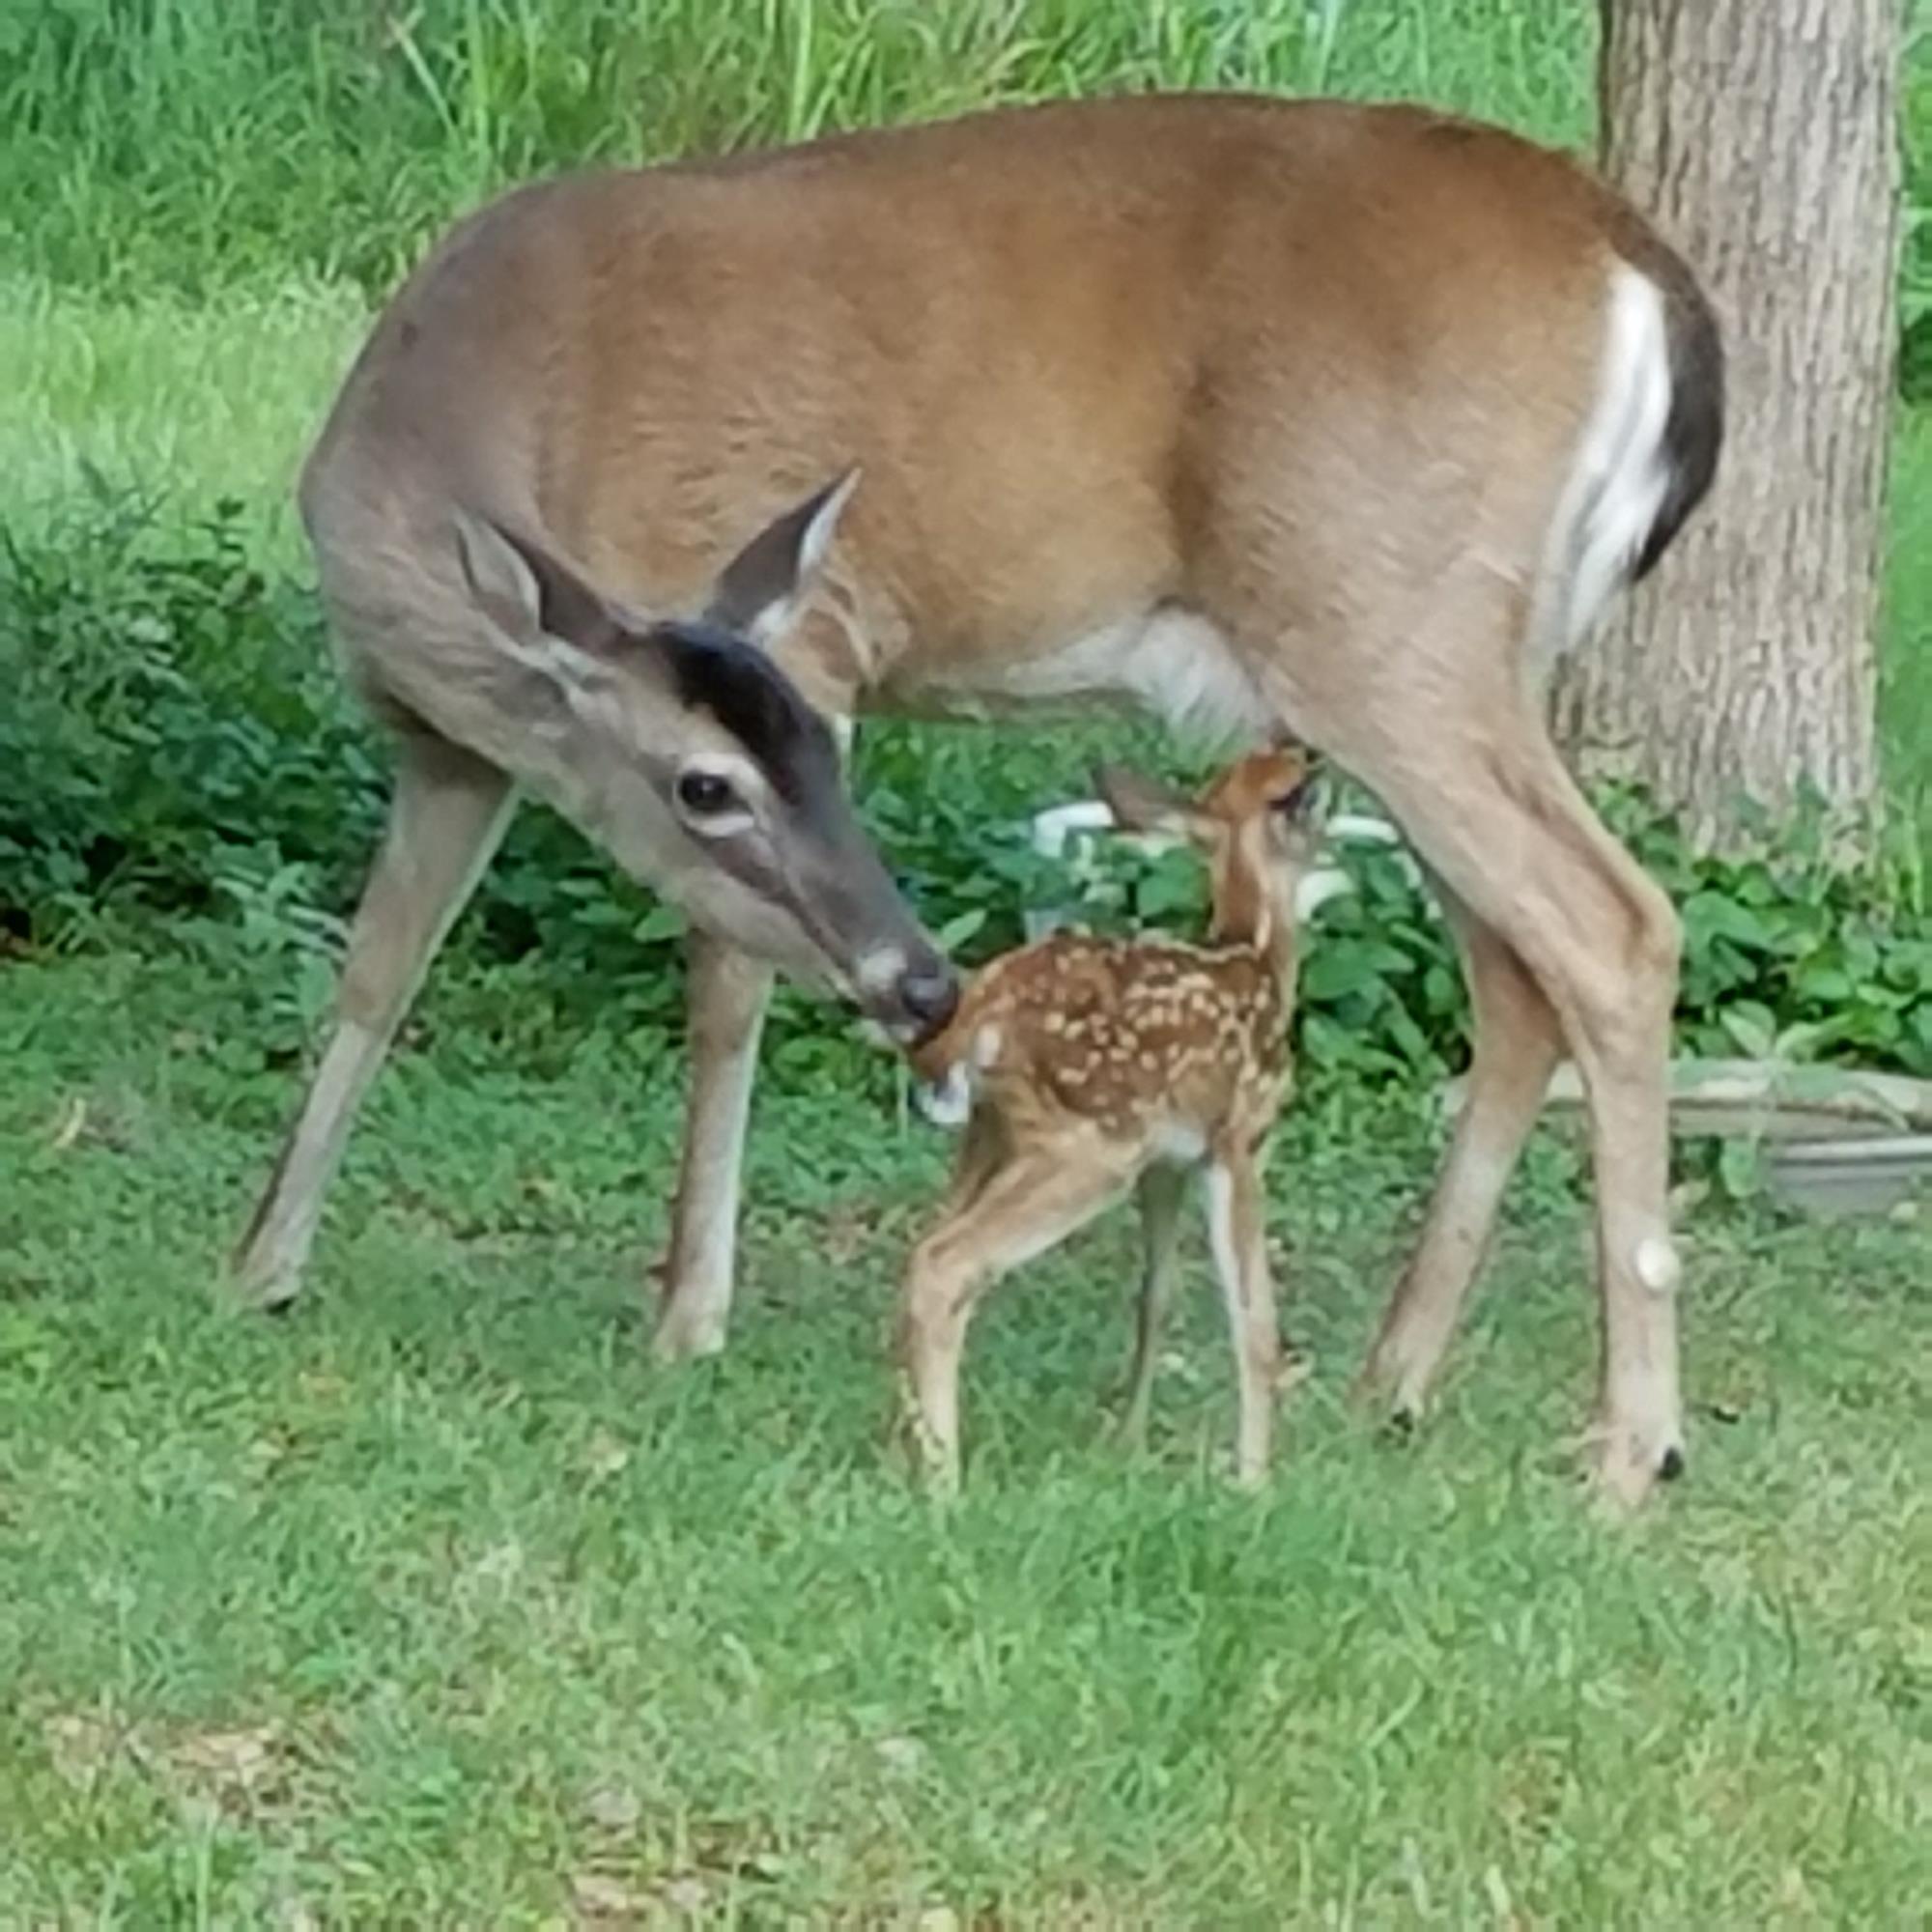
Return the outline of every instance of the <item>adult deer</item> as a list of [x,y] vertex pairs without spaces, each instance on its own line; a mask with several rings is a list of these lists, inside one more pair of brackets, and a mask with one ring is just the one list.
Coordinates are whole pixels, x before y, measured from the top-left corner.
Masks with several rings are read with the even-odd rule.
[[[773,877],[673,827],[661,773],[686,752],[702,695],[608,647],[605,595],[652,611],[696,609],[719,559],[758,521],[854,464],[866,477],[829,554],[821,517],[760,550],[823,571],[822,594],[802,601],[788,563],[724,607],[834,720],[874,708],[941,713],[1113,694],[1254,740],[1284,724],[1378,792],[1440,883],[1469,976],[1477,1034],[1467,1096],[1419,1245],[1385,1318],[1364,1378],[1405,1415],[1422,1405],[1552,1066],[1567,1049],[1589,1090],[1604,1335],[1594,1464],[1612,1497],[1634,1502],[1682,1463],[1664,1090],[1679,932],[1669,903],[1595,819],[1550,745],[1541,701],[1548,668],[1658,557],[1710,485],[1721,434],[1722,354],[1692,274],[1634,211],[1568,160],[1501,132],[1417,109],[1183,94],[995,112],[716,163],[588,175],[520,189],[461,224],[397,296],[363,351],[305,473],[301,500],[349,660],[409,731],[394,821],[350,952],[344,1019],[242,1261],[244,1280],[291,1293],[332,1149],[418,974],[486,856],[514,780],[545,793],[695,912],[690,1012],[695,1072],[658,1349],[668,1357],[721,1349],[728,1317],[740,1157],[769,966],[827,962]],[[832,951],[915,1032],[952,993],[922,946],[884,920],[878,883]]]

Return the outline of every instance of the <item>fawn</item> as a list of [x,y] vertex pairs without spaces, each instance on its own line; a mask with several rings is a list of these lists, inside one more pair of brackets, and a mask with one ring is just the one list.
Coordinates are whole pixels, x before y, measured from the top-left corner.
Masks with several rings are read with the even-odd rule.
[[957,1379],[966,1327],[978,1295],[1000,1276],[1059,1244],[1133,1186],[1145,1241],[1136,1341],[1122,1429],[1130,1441],[1144,1436],[1157,1335],[1171,1293],[1181,1194],[1190,1170],[1203,1174],[1212,1252],[1230,1321],[1238,1379],[1237,1482],[1258,1484],[1268,1460],[1280,1348],[1264,1237],[1261,1153],[1290,1086],[1288,1033],[1296,962],[1295,889],[1320,841],[1319,782],[1308,752],[1278,747],[1239,758],[1197,801],[1116,767],[1095,771],[1094,784],[1122,829],[1183,835],[1207,852],[1211,876],[1211,934],[1206,946],[1146,936],[1124,941],[1063,929],[998,957],[976,974],[950,1023],[910,1054],[917,1074],[936,1092],[929,1114],[965,1111],[965,1134],[949,1191],[931,1227],[914,1248],[904,1284],[898,1348],[921,1455],[935,1487],[949,1492],[958,1484]]

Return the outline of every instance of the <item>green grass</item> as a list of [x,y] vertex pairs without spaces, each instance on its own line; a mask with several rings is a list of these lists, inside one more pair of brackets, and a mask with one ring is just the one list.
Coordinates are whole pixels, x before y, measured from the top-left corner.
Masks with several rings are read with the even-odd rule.
[[1100,1399],[1123,1366],[1132,1230],[1118,1217],[993,1299],[968,1355],[968,1496],[950,1522],[927,1513],[886,1454],[883,1330],[907,1235],[929,1200],[946,1143],[898,1126],[860,1075],[769,1091],[753,1145],[742,1321],[721,1364],[673,1374],[647,1367],[637,1284],[661,1230],[674,1124],[672,1064],[607,1036],[491,1063],[471,992],[433,985],[419,1050],[381,1083],[327,1220],[309,1303],[282,1322],[233,1316],[211,1299],[216,1261],[267,1162],[298,1076],[251,1043],[259,988],[160,951],[0,973],[0,1923],[510,1923],[635,1922],[1053,1925],[1901,1924],[1932,1891],[1932,1391],[1922,1225],[1797,1226],[1707,1210],[1688,1223],[1690,1388],[1738,1419],[1696,1424],[1690,1479],[1637,1528],[1607,1532],[1579,1508],[1558,1442],[1583,1412],[1594,1332],[1570,1153],[1542,1143],[1431,1427],[1406,1449],[1363,1433],[1338,1400],[1399,1252],[1431,1135],[1399,1108],[1291,1121],[1276,1157],[1275,1212],[1295,1291],[1289,1324],[1316,1358],[1269,1491],[1243,1501],[1214,1474],[1231,1426],[1225,1350],[1198,1257],[1147,1461],[1128,1464],[1100,1437]]
[[278,565],[304,567],[293,499],[296,470],[370,322],[370,310],[358,292],[346,286],[295,283],[233,292],[217,301],[197,302],[159,291],[138,299],[109,298],[25,277],[0,282],[0,524],[24,536],[57,526],[76,499],[98,491],[128,494],[152,508],[161,528],[201,518],[230,497],[248,506],[248,527]]

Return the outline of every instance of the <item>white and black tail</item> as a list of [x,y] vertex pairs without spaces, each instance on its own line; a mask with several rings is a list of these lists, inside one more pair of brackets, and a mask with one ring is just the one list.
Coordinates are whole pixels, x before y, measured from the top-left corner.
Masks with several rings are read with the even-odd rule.
[[1646,228],[1617,234],[1617,255],[1609,285],[1599,388],[1552,525],[1532,628],[1535,659],[1543,666],[1586,641],[1615,596],[1649,574],[1712,486],[1723,437],[1725,357],[1716,317],[1689,267]]

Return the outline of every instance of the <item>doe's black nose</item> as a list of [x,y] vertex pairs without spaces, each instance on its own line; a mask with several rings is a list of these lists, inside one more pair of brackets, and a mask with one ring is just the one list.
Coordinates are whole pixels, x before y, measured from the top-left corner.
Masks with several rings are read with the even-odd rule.
[[936,1032],[950,1020],[957,1008],[961,990],[957,976],[948,965],[936,962],[912,967],[900,980],[897,990],[899,1001],[907,1017],[921,1029],[923,1037]]

